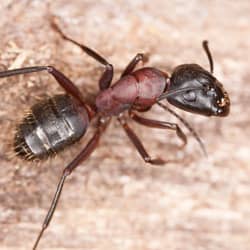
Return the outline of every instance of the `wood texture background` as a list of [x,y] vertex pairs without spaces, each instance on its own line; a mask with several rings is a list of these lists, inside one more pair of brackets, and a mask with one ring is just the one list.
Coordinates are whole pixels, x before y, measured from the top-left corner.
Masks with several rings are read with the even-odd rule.
[[[76,0],[71,2],[64,0],[45,1],[9,0],[0,3],[0,69],[39,65],[54,65],[74,81],[87,98],[97,92],[97,81],[103,68],[73,45],[62,40],[50,27],[49,18],[51,14],[58,17],[58,23],[69,36],[97,50],[115,66],[117,78],[125,66],[137,52],[150,53],[148,65],[170,72],[178,64],[195,62],[208,69],[208,61],[201,47],[201,40],[209,39],[215,63],[215,75],[224,84],[230,95],[232,104],[231,112],[228,118],[208,118],[180,112],[195,128],[203,139],[209,153],[209,159],[204,159],[195,140],[189,134],[189,143],[183,151],[178,148],[180,142],[173,132],[144,128],[130,122],[142,139],[150,154],[178,160],[177,164],[170,164],[163,167],[150,167],[143,162],[115,120],[104,135],[99,147],[89,160],[82,164],[67,181],[60,203],[50,226],[41,242],[39,249],[148,250],[203,250],[250,250],[250,156],[249,152],[250,124],[249,58],[250,50],[250,8],[249,1],[176,1],[142,1],[138,0],[98,1]],[[78,145],[54,159],[38,164],[29,164],[11,156],[11,144],[15,125],[27,108],[41,95],[62,92],[54,80],[45,73],[1,79],[0,86],[0,248],[9,250],[20,249],[31,249],[54,193],[58,179],[63,168],[82,147],[94,130],[93,124],[88,134]],[[146,116],[174,122],[173,117],[158,108],[153,108]]]

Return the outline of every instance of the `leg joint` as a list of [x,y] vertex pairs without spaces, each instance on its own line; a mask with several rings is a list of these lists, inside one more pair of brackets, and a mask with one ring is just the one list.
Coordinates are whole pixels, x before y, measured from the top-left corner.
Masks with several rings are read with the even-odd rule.
[[55,70],[56,69],[52,66],[46,66],[46,70],[50,73],[54,72]]
[[108,64],[107,62],[106,67],[109,71],[113,71],[113,65],[109,63]]
[[144,156],[144,161],[147,163],[151,163],[152,161],[151,157],[147,156],[145,158]]

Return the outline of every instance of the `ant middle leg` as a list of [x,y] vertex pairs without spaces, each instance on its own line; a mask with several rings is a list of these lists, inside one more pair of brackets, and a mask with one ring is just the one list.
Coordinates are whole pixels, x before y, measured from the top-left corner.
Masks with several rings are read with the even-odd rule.
[[137,64],[141,61],[144,63],[148,61],[148,56],[142,53],[138,53],[131,61],[127,66],[121,75],[121,79],[124,76],[133,72]]
[[99,86],[100,90],[102,90],[107,89],[110,85],[112,81],[113,77],[113,65],[111,64],[103,57],[95,51],[92,49],[82,44],[81,44],[67,36],[59,27],[55,22],[52,18],[51,23],[51,25],[54,30],[65,40],[69,41],[79,47],[88,55],[106,67],[100,78],[99,82]]
[[122,126],[129,138],[134,145],[141,156],[146,163],[149,163],[155,165],[162,165],[168,162],[170,161],[166,161],[160,158],[151,158],[145,149],[142,143],[135,133],[133,131],[128,125],[124,118],[120,117],[118,117],[118,120]]

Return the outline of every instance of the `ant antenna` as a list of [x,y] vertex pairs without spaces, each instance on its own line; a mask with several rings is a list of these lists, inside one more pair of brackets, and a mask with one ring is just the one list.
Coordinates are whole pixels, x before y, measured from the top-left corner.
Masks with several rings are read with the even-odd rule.
[[207,158],[208,156],[208,155],[205,147],[202,141],[199,136],[196,132],[186,120],[180,116],[174,111],[165,105],[158,101],[157,100],[157,104],[161,107],[166,110],[177,118],[189,131],[194,137],[200,146],[203,153]]
[[159,101],[173,95],[177,95],[184,92],[189,91],[203,89],[200,87],[183,87],[185,88],[176,89],[164,92],[164,93],[160,95],[157,99],[157,101]]
[[202,42],[203,48],[204,49],[209,61],[210,67],[210,73],[214,74],[213,73],[213,67],[214,69],[213,65],[214,67],[212,56],[208,46],[208,42],[209,41],[205,40]]

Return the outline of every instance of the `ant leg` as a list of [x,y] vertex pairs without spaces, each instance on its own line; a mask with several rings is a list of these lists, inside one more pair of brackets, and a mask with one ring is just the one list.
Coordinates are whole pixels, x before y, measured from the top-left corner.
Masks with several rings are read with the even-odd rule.
[[205,146],[197,133],[187,121],[179,115],[173,110],[171,109],[167,106],[158,101],[157,104],[162,108],[167,111],[174,116],[186,127],[196,140],[198,143],[204,155],[205,156],[207,157],[208,155]]
[[90,140],[83,150],[78,154],[72,162],[68,164],[66,168],[64,169],[56,190],[55,194],[53,199],[42,226],[42,228],[37,238],[33,247],[33,250],[35,250],[37,247],[41,238],[42,238],[44,231],[47,229],[52,218],[59,200],[64,184],[64,183],[66,179],[77,166],[82,162],[87,159],[97,146],[99,141],[99,139],[102,133],[108,124],[107,122],[106,124],[102,124],[94,135]]
[[13,76],[23,74],[38,72],[42,71],[46,71],[52,75],[56,80],[61,87],[68,93],[75,97],[81,103],[85,105],[81,94],[79,90],[73,82],[69,79],[61,72],[56,69],[52,66],[37,66],[33,67],[28,67],[10,70],[0,72],[0,78]]
[[79,47],[87,54],[91,57],[93,58],[100,63],[105,66],[105,69],[99,81],[99,88],[102,90],[106,89],[110,86],[113,76],[113,66],[104,58],[96,52],[88,47],[82,44],[81,44],[67,36],[63,32],[56,23],[52,19],[51,24],[52,28],[65,40],[69,41]]
[[132,73],[138,63],[141,61],[144,63],[148,61],[148,57],[144,54],[140,53],[138,53],[131,61],[127,66],[121,75],[121,78],[126,75]]
[[130,111],[129,115],[133,120],[142,125],[154,128],[167,129],[174,130],[179,138],[181,139],[183,143],[181,146],[182,149],[187,143],[187,137],[178,125],[179,124],[162,121],[154,120],[144,118],[131,111]]
[[128,136],[134,145],[145,162],[148,163],[155,165],[162,165],[168,162],[170,161],[165,161],[160,158],[158,158],[152,159],[147,152],[142,144],[140,140],[130,127],[128,125],[124,118],[119,117],[118,120],[122,126]]

